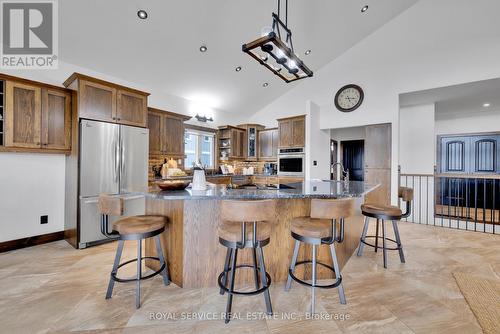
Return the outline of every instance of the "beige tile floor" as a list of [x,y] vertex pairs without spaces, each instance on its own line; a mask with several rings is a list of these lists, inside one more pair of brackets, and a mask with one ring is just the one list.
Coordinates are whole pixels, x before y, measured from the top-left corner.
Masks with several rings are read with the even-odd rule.
[[[134,284],[116,284],[112,300],[105,300],[104,295],[116,245],[108,244],[84,250],[75,250],[63,241],[0,254],[0,333],[226,333],[428,333],[482,333],[480,328],[454,281],[452,271],[464,271],[487,277],[500,277],[500,236],[405,223],[400,223],[400,231],[404,242],[407,264],[400,264],[397,252],[390,252],[388,270],[382,267],[382,255],[367,247],[362,257],[353,256],[343,270],[348,305],[339,305],[337,290],[322,290],[318,292],[316,312],[331,319],[308,319],[306,313],[309,308],[309,290],[295,283],[288,294],[283,291],[283,283],[272,284],[271,293],[275,315],[274,319],[265,319],[260,312],[247,317],[247,312],[264,311],[263,296],[235,297],[233,309],[240,317],[225,325],[222,320],[194,319],[194,315],[217,316],[224,311],[226,297],[219,295],[217,288],[195,289],[181,289],[172,284],[166,288],[160,277],[143,282],[141,309],[136,310],[134,304]],[[131,242],[124,252],[124,258],[133,257],[136,245]],[[125,269],[121,275],[134,274],[134,266]]]

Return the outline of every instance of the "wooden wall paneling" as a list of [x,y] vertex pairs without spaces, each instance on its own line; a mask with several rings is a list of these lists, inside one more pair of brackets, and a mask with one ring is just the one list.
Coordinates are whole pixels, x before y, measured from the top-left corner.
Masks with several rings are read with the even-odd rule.
[[391,168],[391,152],[392,148],[391,133],[391,124],[379,124],[375,125],[370,125],[365,127],[365,168]]
[[5,146],[10,147],[33,148],[41,148],[41,88],[37,86],[20,83],[12,81],[6,81],[5,112]]
[[387,169],[383,168],[379,169],[375,168],[365,168],[364,173],[364,182],[375,185],[376,183],[381,185],[376,189],[366,196],[366,203],[372,203],[385,204],[387,205],[391,203],[391,169]]

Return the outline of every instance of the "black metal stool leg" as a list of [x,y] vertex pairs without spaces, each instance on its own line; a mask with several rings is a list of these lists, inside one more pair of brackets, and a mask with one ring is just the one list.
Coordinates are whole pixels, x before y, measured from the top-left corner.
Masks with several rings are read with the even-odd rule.
[[[222,279],[222,282],[225,287],[227,287],[227,277],[230,266],[232,251],[232,249],[231,248],[227,248],[225,261],[224,270],[224,275]],[[220,292],[221,295],[225,294],[224,293],[224,291],[221,287]]]
[[399,232],[396,219],[392,221],[395,237],[397,243],[400,259],[401,263],[405,263],[405,259]]
[[[122,253],[124,244],[124,240],[118,240],[118,245],[115,257],[113,268],[111,273],[116,275],[118,267],[119,266]],[[114,281],[111,275],[110,274],[110,278],[106,295],[106,299],[107,299],[111,298],[114,285]]]
[[[289,270],[293,273],[295,272],[295,267],[297,260],[299,250],[300,246],[300,242],[299,240],[295,240],[295,244],[292,258]],[[292,278],[289,272],[288,276],[287,281],[285,288],[285,291],[289,291],[291,287],[292,279]]]
[[154,237],[156,246],[157,253],[160,260],[160,266],[166,265],[165,266],[165,267],[161,274],[163,277],[164,284],[167,286],[170,284],[170,280],[169,276],[167,263],[164,257],[163,252],[161,245],[160,236],[158,235]]
[[257,257],[256,248],[252,248],[253,264],[254,274],[255,286],[258,291],[260,285],[259,282],[259,275],[257,267]]
[[311,300],[311,314],[315,314],[315,295],[316,275],[316,245],[312,244],[312,273]]
[[369,217],[365,217],[365,222],[362,234],[360,240],[359,248],[358,249],[357,256],[361,256],[363,251],[364,245],[364,243],[368,229],[369,223]]
[[387,268],[387,257],[386,238],[386,232],[385,221],[386,220],[382,219],[382,233],[383,251],[383,258],[384,268]]
[[138,239],[140,240],[137,240],[137,272],[136,293],[136,308],[140,308],[140,282],[142,274],[142,239]]
[[376,229],[375,246],[375,252],[379,251],[378,250],[378,244],[379,228],[379,219],[377,219],[376,222]]
[[[263,251],[262,247],[258,246],[257,249],[259,257],[260,269],[261,280],[263,287],[267,287],[267,281],[265,264],[264,259]],[[267,314],[271,315],[273,313],[272,308],[269,289],[267,289],[264,293],[265,300],[267,312]]]
[[238,249],[233,249],[232,252],[232,262],[231,267],[230,282],[230,286],[229,290],[225,316],[225,323],[229,323],[231,316],[231,311],[233,295],[234,290],[235,278],[236,271],[237,257]]
[[[331,243],[330,246],[331,253],[333,265],[335,273],[335,279],[337,279],[341,277],[341,275],[335,248],[335,243]],[[342,282],[338,287],[339,297],[341,305],[342,304],[346,304],[346,300],[344,291]]]

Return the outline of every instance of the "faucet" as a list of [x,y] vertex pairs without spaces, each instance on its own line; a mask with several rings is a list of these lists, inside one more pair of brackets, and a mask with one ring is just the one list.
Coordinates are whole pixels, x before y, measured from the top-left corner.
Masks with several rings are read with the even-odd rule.
[[[348,169],[346,170],[341,162],[337,162],[332,165],[332,169],[336,168],[337,164],[338,165],[342,168],[341,173],[342,173],[342,177],[341,178],[346,186],[348,185],[349,181],[349,171]],[[336,171],[335,169],[335,173],[336,175]]]

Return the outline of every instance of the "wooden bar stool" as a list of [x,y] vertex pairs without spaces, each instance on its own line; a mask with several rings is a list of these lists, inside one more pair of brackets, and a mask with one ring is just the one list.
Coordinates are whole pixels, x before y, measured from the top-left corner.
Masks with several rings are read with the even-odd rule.
[[[275,202],[272,200],[253,200],[249,201],[237,200],[227,200],[221,202],[221,212],[222,220],[218,227],[219,243],[227,248],[224,270],[218,277],[218,284],[220,288],[220,294],[228,293],[225,317],[225,323],[230,322],[233,295],[240,295],[245,296],[263,293],[265,299],[267,314],[272,314],[272,308],[269,290],[268,290],[271,283],[271,277],[266,271],[263,251],[263,247],[269,244],[271,231],[269,221],[272,221],[275,214]],[[234,290],[236,271],[238,268],[253,268],[255,284],[255,290],[242,292]],[[252,248],[253,264],[243,264],[237,265],[237,260],[238,250],[245,248]]]
[[[405,263],[405,259],[402,245],[397,223],[400,219],[408,217],[411,213],[411,203],[413,199],[413,189],[405,187],[400,187],[398,190],[398,197],[406,202],[406,209],[404,214],[399,207],[390,205],[368,204],[363,204],[361,207],[362,213],[365,217],[365,222],[362,234],[360,240],[360,244],[358,249],[357,256],[361,256],[363,251],[364,245],[367,245],[374,248],[376,253],[379,248],[383,249],[383,258],[384,268],[387,268],[387,250],[398,250],[401,263]],[[376,236],[366,236],[369,224],[369,218],[376,218]],[[385,223],[386,219],[392,221],[393,231],[394,229],[395,240],[386,237],[386,228]],[[375,244],[373,244],[366,242],[367,238],[375,238]],[[387,247],[386,242],[388,241],[394,243],[397,247]],[[382,237],[379,236],[379,228],[380,220],[382,227]],[[382,247],[377,244],[380,237],[382,240]]]
[[[98,204],[101,215],[101,232],[108,237],[118,239],[118,246],[110,278],[106,295],[106,299],[111,298],[115,281],[123,283],[126,282],[136,282],[136,308],[140,308],[140,281],[151,278],[157,274],[161,274],[165,285],[170,285],[170,280],[168,274],[167,264],[164,258],[159,236],[165,229],[166,217],[162,216],[143,215],[126,217],[116,220],[112,225],[112,232],[108,231],[108,226],[109,216],[121,216],[123,213],[123,199],[117,196],[100,195]],[[137,258],[125,262],[120,264],[120,260],[125,240],[137,240]],[[118,269],[132,262],[137,262],[137,274],[136,278],[125,279],[117,277],[117,273]],[[142,256],[142,240],[153,236],[155,240],[158,257]],[[160,261],[160,269],[146,276],[142,276],[142,260],[149,259]]]
[[[285,287],[285,291],[289,291],[292,283],[292,279],[303,285],[311,287],[311,313],[315,313],[315,288],[338,288],[340,303],[346,305],[346,301],[342,282],[342,278],[335,249],[335,243],[341,243],[344,239],[344,228],[345,218],[352,216],[354,213],[354,199],[311,199],[311,212],[310,217],[304,217],[294,218],[291,223],[291,234],[295,241],[295,245],[289,271],[287,282]],[[335,280],[334,284],[322,285],[316,284],[316,268],[317,264],[327,268],[333,271]],[[317,254],[316,247],[323,244],[329,245],[333,264],[333,267],[317,261],[316,256]],[[294,274],[296,266],[311,263],[312,263],[312,277],[311,284],[296,277]],[[308,260],[297,262],[298,254],[301,242],[312,245],[312,260]]]

